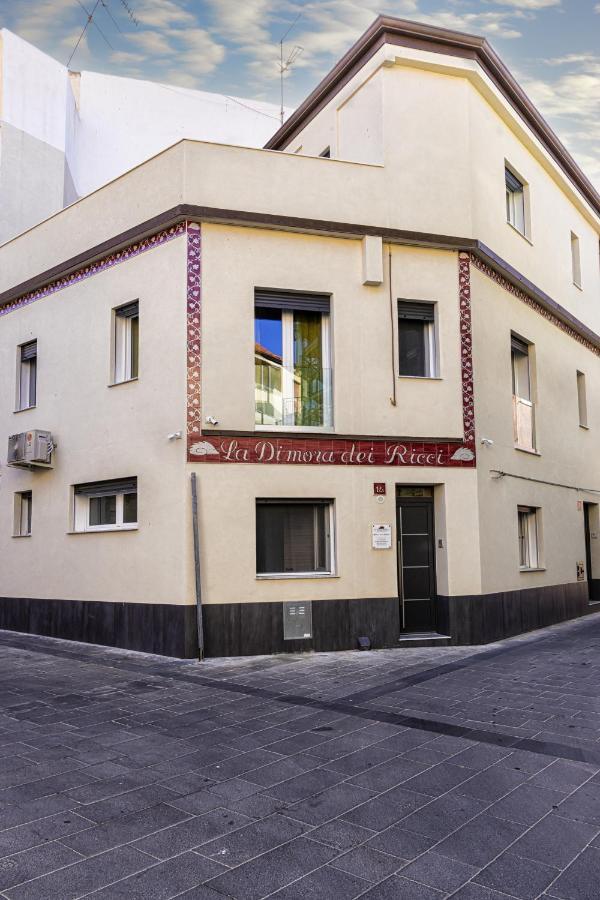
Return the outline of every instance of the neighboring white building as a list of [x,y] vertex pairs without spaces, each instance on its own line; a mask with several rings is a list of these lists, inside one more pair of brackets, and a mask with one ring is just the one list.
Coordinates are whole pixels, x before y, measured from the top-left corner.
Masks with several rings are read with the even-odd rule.
[[111,76],[92,72],[74,72],[6,29],[0,30],[0,244],[132,168],[181,139],[188,138],[261,148],[279,126],[279,110],[274,105],[136,79]]

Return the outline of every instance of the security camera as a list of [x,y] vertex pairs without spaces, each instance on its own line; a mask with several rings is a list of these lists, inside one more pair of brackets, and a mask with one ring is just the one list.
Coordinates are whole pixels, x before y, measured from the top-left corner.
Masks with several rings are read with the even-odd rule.
[[170,441],[179,440],[182,438],[182,433],[181,431],[177,431],[167,435],[167,439]]
[[213,416],[210,415],[206,417],[205,422],[205,423],[210,425],[215,426],[218,424],[218,420]]
[[481,440],[481,444],[487,446],[487,447],[491,447],[494,445],[494,441],[492,439],[488,438],[482,438]]

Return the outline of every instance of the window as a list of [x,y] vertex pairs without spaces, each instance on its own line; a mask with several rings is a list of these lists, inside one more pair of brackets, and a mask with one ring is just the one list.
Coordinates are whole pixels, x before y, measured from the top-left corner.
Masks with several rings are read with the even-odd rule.
[[530,345],[518,336],[511,334],[511,357],[513,404],[513,425],[515,445],[520,449],[535,450],[534,433],[534,405],[532,401],[530,358]]
[[506,208],[507,222],[524,235],[526,234],[525,219],[525,190],[524,185],[511,170],[505,167]]
[[575,233],[571,232],[570,238],[571,244],[572,279],[572,281],[577,287],[581,287],[581,271],[580,248],[580,242],[578,237]]
[[585,375],[584,373],[577,371],[577,387],[578,403],[579,425],[584,428],[588,428],[587,409],[586,384]]
[[521,570],[536,569],[539,567],[538,528],[538,510],[534,508],[518,506],[518,531],[519,553],[519,566]]
[[330,355],[330,299],[328,295],[300,294],[257,289],[255,293],[255,423],[264,426],[292,426],[302,428],[317,428],[332,426],[332,377]]
[[329,574],[333,573],[332,532],[333,503],[328,500],[256,500],[256,562],[258,575],[296,575]]
[[13,532],[14,536],[31,536],[32,514],[32,491],[23,491],[15,494],[14,521],[14,525]]
[[420,377],[436,377],[436,357],[434,311],[434,304],[399,300],[398,307],[399,374],[403,376]]
[[137,478],[118,479],[81,484],[74,486],[74,531],[94,531],[137,528]]
[[328,146],[318,155],[322,158],[331,158],[331,150],[330,146]]
[[33,340],[21,345],[18,349],[18,374],[17,397],[17,409],[22,410],[35,407],[36,403],[37,379],[37,340]]
[[113,383],[119,383],[136,379],[138,375],[139,345],[139,300],[114,309],[114,362]]

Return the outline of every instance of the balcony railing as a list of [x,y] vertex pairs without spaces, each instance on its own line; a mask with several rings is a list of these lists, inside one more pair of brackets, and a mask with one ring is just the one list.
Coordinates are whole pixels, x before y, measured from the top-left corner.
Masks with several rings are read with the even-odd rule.
[[535,450],[534,417],[534,404],[530,400],[513,395],[513,425],[515,446],[521,449],[530,450]]
[[256,360],[255,365],[255,424],[267,426],[324,427],[332,426],[332,369],[313,366],[308,366],[289,368],[264,360]]

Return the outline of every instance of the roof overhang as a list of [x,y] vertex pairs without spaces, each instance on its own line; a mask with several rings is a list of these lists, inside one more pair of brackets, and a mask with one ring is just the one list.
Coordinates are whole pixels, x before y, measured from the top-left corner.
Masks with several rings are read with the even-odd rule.
[[265,149],[282,150],[298,134],[351,79],[380,48],[387,44],[438,53],[476,61],[511,106],[540,141],[549,154],[598,215],[600,215],[600,195],[531,101],[486,39],[474,35],[386,16],[379,16],[369,28],[340,60],[266,144]]

